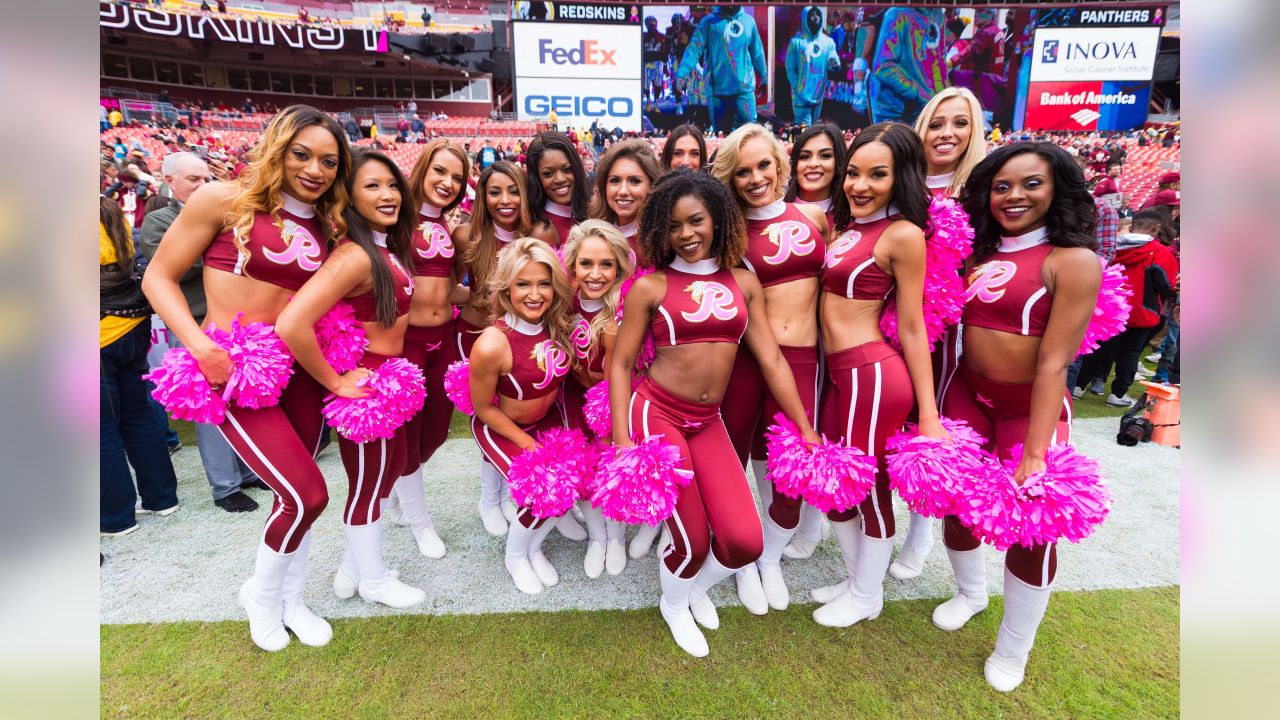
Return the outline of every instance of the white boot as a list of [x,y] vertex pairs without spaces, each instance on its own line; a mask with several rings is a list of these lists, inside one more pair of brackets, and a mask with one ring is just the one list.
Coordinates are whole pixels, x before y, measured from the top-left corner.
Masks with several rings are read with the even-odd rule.
[[573,541],[578,542],[587,540],[588,536],[587,532],[576,520],[571,513],[566,513],[558,518],[552,520],[552,524],[559,533],[566,538]]
[[910,580],[919,576],[933,545],[933,519],[911,511],[908,530],[901,550],[889,569],[890,574],[895,578],[901,580]]
[[407,585],[391,575],[385,566],[382,554],[382,526],[377,522],[359,526],[343,525],[344,536],[359,573],[357,586],[360,597],[368,603],[381,603],[397,609],[407,608],[426,600],[425,591]]
[[[694,583],[690,592],[689,601],[692,614],[696,621],[705,628],[714,630],[719,627],[718,614],[713,602],[708,598],[708,590],[725,579],[735,574],[735,570],[726,567],[718,561],[713,552],[709,552],[702,566],[694,579]],[[660,567],[665,569],[665,562],[660,561]]]
[[529,560],[529,550],[537,531],[527,528],[518,522],[511,525],[507,534],[504,563],[518,590],[526,594],[535,595],[541,593],[544,588]]
[[491,463],[482,461],[480,467],[480,474],[481,496],[479,502],[478,511],[486,532],[495,537],[502,537],[506,535],[508,522],[501,507],[502,501],[502,488],[505,483],[503,476]]
[[784,550],[784,556],[793,559],[805,559],[811,556],[819,543],[829,531],[824,523],[825,515],[819,510],[806,502],[801,507],[800,522],[797,533],[793,536],[791,542]]
[[[434,559],[445,557],[446,549],[441,539],[434,529],[426,503],[422,467],[398,479],[389,498],[397,500],[402,520],[396,520],[397,524],[410,527],[422,556]],[[384,503],[384,514],[387,507]]]
[[381,508],[380,513],[382,518],[398,526],[406,526],[407,524],[401,504],[394,490],[387,498],[380,500]]
[[878,617],[883,607],[883,585],[893,548],[893,538],[873,538],[864,535],[860,541],[857,565],[849,589],[834,600],[815,610],[813,616],[817,623],[830,627],[847,627],[863,620],[872,620]]
[[554,519],[543,523],[537,530],[530,544],[529,557],[530,563],[538,578],[545,587],[551,587],[558,583],[558,572],[545,556],[542,550],[543,543],[553,527],[559,526]]
[[624,570],[627,564],[627,553],[625,543],[625,525],[619,521],[606,520],[606,534],[607,540],[605,550],[605,568],[610,576],[617,576]]
[[781,528],[766,514],[763,520],[763,552],[757,563],[763,590],[769,606],[775,610],[785,610],[789,605],[789,592],[782,574],[780,563],[783,550],[795,531]]
[[1036,632],[1046,610],[1052,588],[1032,586],[1017,578],[1006,567],[1004,587],[1004,615],[999,629],[993,654],[987,659],[984,670],[985,678],[994,689],[1003,692],[1009,692],[1018,687],[1024,679],[1026,662],[1034,642]]
[[500,506],[501,512],[508,523],[514,523],[518,521],[519,509],[511,495],[509,486],[505,480],[499,474],[499,491],[501,499]]
[[735,579],[738,597],[749,612],[756,615],[762,615],[767,614],[769,607],[761,581],[760,574],[754,562],[735,572]]
[[[335,595],[341,599],[349,599],[355,596],[359,580],[359,573],[355,566],[355,562],[348,549],[345,553],[343,562],[333,579],[333,588]],[[393,568],[388,568],[389,575],[394,578],[399,578],[400,574],[398,570]]]
[[291,559],[282,588],[282,623],[305,645],[318,647],[327,644],[332,637],[332,629],[327,621],[313,613],[304,603],[305,580],[312,537],[312,532],[309,528]]
[[593,579],[599,578],[605,569],[606,553],[605,545],[607,536],[606,522],[600,510],[587,504],[584,513],[584,518],[587,528],[589,542],[584,559],[584,571],[588,578]]
[[966,624],[968,620],[988,607],[988,596],[985,578],[985,565],[984,550],[981,545],[973,550],[961,551],[948,548],[947,552],[956,578],[958,593],[949,600],[936,607],[933,613],[933,623],[942,630],[957,631]]
[[767,475],[767,461],[752,459],[750,462],[756,485],[757,491],[761,504],[762,514],[767,514],[773,498],[773,491],[772,484]]
[[661,614],[678,646],[694,657],[704,657],[708,655],[709,649],[705,638],[695,622],[690,610],[690,595],[696,579],[684,579],[676,577],[666,566],[665,562],[659,561],[659,573],[662,592],[659,604]]
[[282,587],[293,556],[278,553],[263,543],[259,543],[253,576],[243,583],[239,592],[239,602],[248,615],[251,638],[256,645],[265,651],[274,652],[285,648],[291,641],[283,623]]
[[646,556],[648,552],[659,532],[659,527],[652,527],[645,524],[641,524],[636,534],[629,545],[628,552],[631,559],[639,559]]
[[832,533],[835,537],[849,578],[835,584],[817,588],[810,592],[813,600],[824,604],[833,600],[849,589],[850,581],[855,573],[862,534],[858,518],[842,522],[831,522]]

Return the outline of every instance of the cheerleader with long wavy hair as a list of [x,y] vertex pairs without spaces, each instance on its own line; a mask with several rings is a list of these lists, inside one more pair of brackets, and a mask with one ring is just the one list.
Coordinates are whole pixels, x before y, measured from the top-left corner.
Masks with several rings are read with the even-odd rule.
[[[294,105],[278,112],[264,132],[250,164],[236,183],[213,182],[195,191],[163,239],[144,277],[143,288],[157,314],[195,358],[203,375],[216,391],[227,384],[232,365],[229,353],[206,335],[193,316],[178,283],[201,258],[207,309],[205,324],[227,329],[233,321],[274,323],[291,298],[322,265],[334,244],[347,233],[343,213],[349,202],[346,181],[352,162],[346,135],[329,115],[307,106]],[[228,406],[220,429],[240,459],[271,487],[275,497],[257,553],[253,576],[241,586],[240,599],[249,617],[251,639],[262,649],[275,652],[288,645],[290,629],[304,644],[324,645],[333,634],[328,624],[305,607],[303,595],[312,524],[329,502],[325,481],[315,462],[325,428],[321,410],[326,390],[301,368],[296,368],[277,406],[255,409]]]

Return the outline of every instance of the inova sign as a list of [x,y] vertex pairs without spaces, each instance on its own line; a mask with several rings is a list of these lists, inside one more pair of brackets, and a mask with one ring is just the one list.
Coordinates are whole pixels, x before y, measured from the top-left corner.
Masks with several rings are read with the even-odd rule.
[[1159,27],[1145,28],[1045,28],[1036,30],[1031,81],[1094,81],[1149,80],[1152,76],[1160,35]]

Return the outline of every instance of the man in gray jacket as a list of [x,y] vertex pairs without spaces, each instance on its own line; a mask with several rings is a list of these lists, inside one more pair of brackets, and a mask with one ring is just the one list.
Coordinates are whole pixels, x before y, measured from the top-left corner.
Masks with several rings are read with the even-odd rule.
[[[246,512],[256,510],[259,504],[242,491],[242,487],[267,487],[239,458],[216,427],[210,424],[196,423],[195,430],[200,454],[215,504],[228,512]],[[193,192],[210,180],[210,169],[204,161],[193,153],[179,152],[164,157],[161,174],[173,197],[170,204],[146,215],[141,228],[141,244],[144,255],[150,260],[154,255],[162,239]],[[202,280],[203,264],[199,259],[179,282],[196,322],[202,323],[206,312],[206,303]],[[177,338],[169,334],[170,342],[177,346]]]

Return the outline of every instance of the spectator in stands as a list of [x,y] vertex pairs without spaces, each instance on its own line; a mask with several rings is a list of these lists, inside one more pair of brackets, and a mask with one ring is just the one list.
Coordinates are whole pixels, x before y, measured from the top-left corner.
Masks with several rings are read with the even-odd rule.
[[117,137],[112,145],[114,161],[117,163],[123,162],[127,156],[129,151],[128,147],[122,138]]
[[251,98],[246,97],[241,107],[242,112],[246,114],[252,114],[255,112],[255,108],[250,99]]
[[223,14],[227,14],[227,4],[226,0],[217,0],[217,9],[218,13]]
[[207,0],[202,0],[200,7],[200,11],[203,13],[209,13],[213,11]]
[[111,127],[111,123],[109,119],[109,114],[106,106],[100,104],[100,132],[105,132]]
[[1179,264],[1171,250],[1157,239],[1162,229],[1163,216],[1156,210],[1142,210],[1134,216],[1131,232],[1119,238],[1116,260],[1124,266],[1126,281],[1133,292],[1131,313],[1125,331],[1107,341],[1085,361],[1073,392],[1074,397],[1081,398],[1086,390],[1100,394],[1114,362],[1116,372],[1106,404],[1117,407],[1131,407],[1136,401],[1126,396],[1137,371],[1139,358],[1171,303],[1178,282]]
[[[115,200],[100,198],[100,533],[117,537],[137,530],[137,512],[154,512],[164,517],[178,510],[177,483],[162,428],[148,403],[147,390],[142,375],[148,371],[146,356],[150,343],[150,307],[140,290],[134,258],[134,246],[122,212]],[[130,472],[131,464],[137,480],[137,490]]]
[[[229,512],[247,512],[257,510],[258,504],[241,490],[244,486],[270,490],[237,456],[213,424],[196,423],[195,430],[199,451],[215,505]],[[193,192],[211,180],[210,167],[193,153],[181,152],[166,157],[162,165],[162,172],[171,197],[164,207],[146,215],[143,222],[141,236],[142,251],[149,261],[155,254],[163,237]],[[206,305],[203,284],[203,262],[199,258],[180,280],[180,287],[197,323],[203,324]],[[172,347],[182,347],[175,334],[168,333]]]
[[415,113],[411,122],[412,140],[415,142],[425,142],[425,126],[421,118]]
[[408,139],[408,134],[410,130],[410,123],[405,115],[401,115],[396,125],[398,141],[401,142],[406,142]]
[[360,129],[353,117],[348,117],[344,126],[344,129],[352,142],[358,141],[361,137]]
[[1120,207],[1123,203],[1123,197],[1117,183],[1122,167],[1119,163],[1108,165],[1107,174],[1100,179],[1093,188],[1092,193],[1097,202],[1108,205],[1114,209]]
[[486,139],[485,144],[476,155],[477,161],[480,166],[481,170],[486,169],[498,160],[497,152],[490,141]]
[[299,6],[298,9],[297,14],[299,22],[305,24],[309,23],[311,19],[310,17],[309,10],[304,6]]

